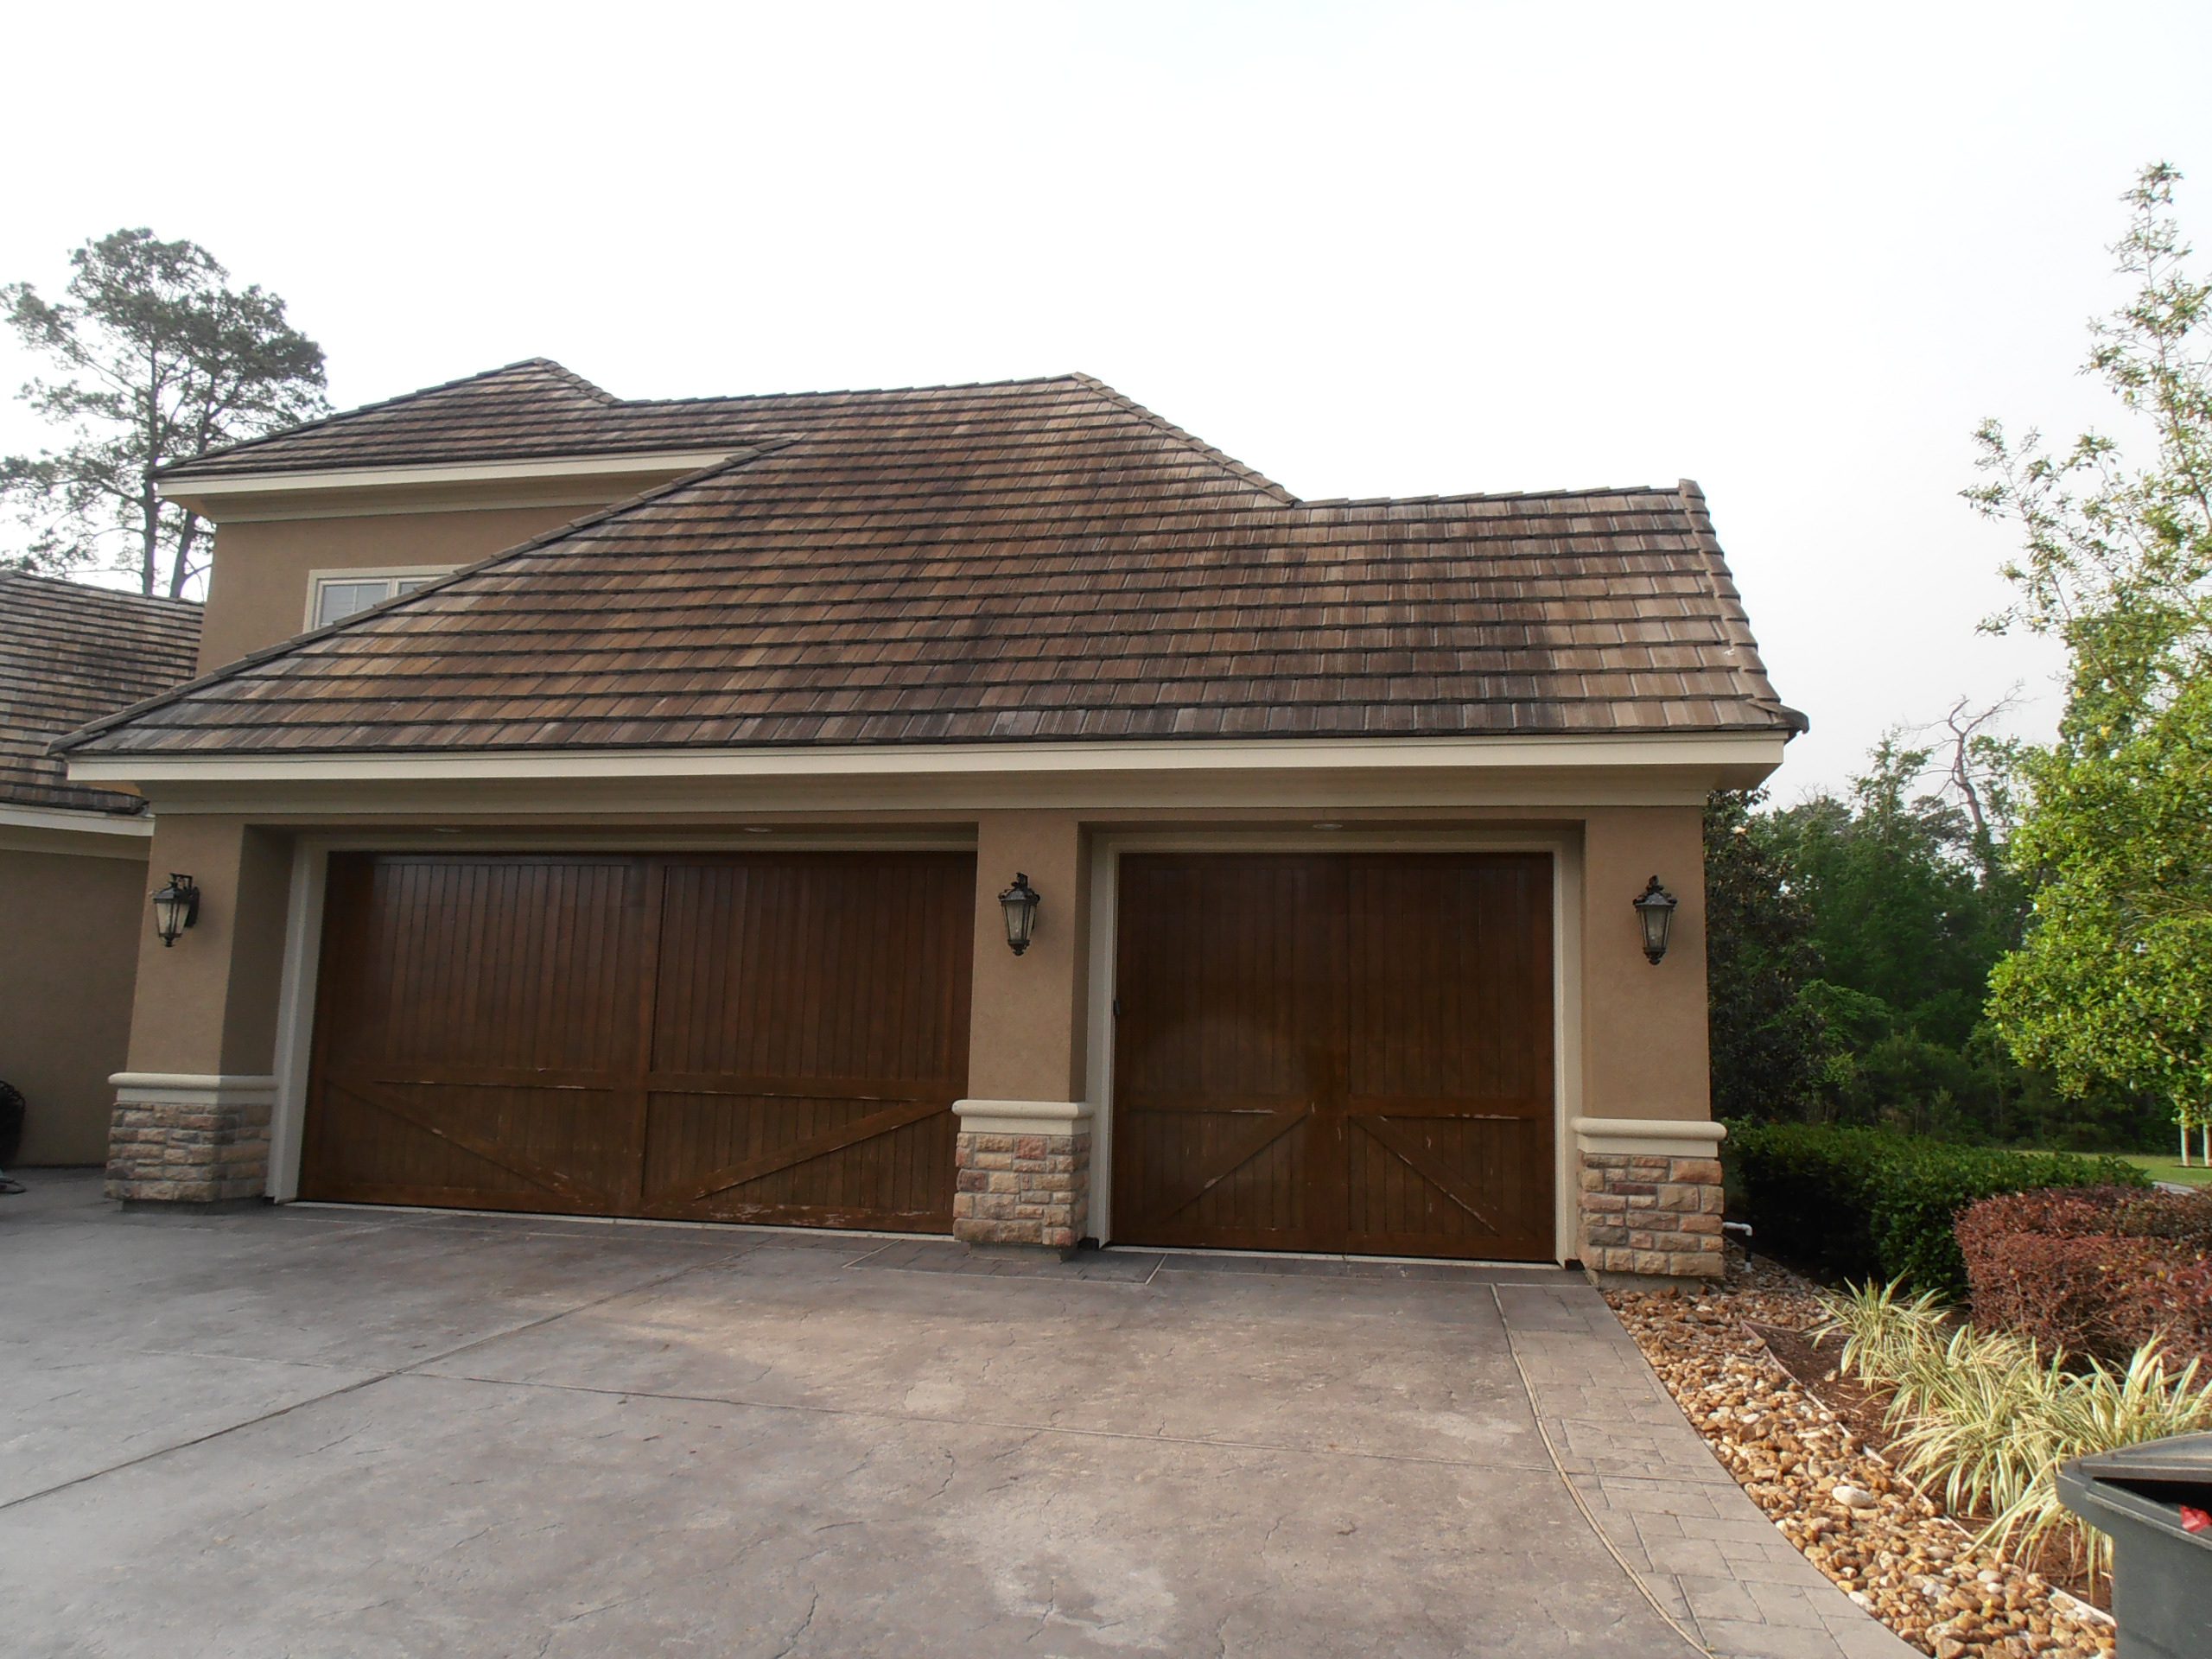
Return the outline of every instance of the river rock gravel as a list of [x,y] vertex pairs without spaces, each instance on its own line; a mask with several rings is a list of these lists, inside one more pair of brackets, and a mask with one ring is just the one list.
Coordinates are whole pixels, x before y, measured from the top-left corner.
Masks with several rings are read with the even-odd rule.
[[1722,1462],[1787,1539],[1834,1582],[1910,1643],[1940,1659],[2111,1654],[2114,1644],[2111,1623],[2058,1592],[2037,1574],[1985,1548],[1888,1464],[1858,1433],[1784,1370],[1751,1326],[1769,1325],[1805,1332],[1821,1317],[1808,1283],[1770,1262],[1747,1262],[1732,1246],[1727,1279],[1700,1290],[1608,1294],[1607,1299],[1665,1385]]

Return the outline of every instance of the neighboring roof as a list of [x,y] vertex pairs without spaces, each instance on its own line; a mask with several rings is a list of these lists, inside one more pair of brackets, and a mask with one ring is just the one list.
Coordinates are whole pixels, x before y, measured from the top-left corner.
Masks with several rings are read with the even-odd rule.
[[[537,363],[266,442],[270,449],[321,434],[320,466],[356,420],[421,461],[461,457],[397,432],[397,416],[519,376],[531,407],[753,410],[721,435],[751,447],[733,459],[269,652],[69,740],[75,753],[373,752],[1526,733],[1790,732],[1804,722],[1775,699],[1696,486],[1305,504],[1088,378],[678,405],[603,405]],[[481,454],[488,425],[454,441]]]
[[194,672],[201,607],[188,601],[143,598],[67,582],[0,572],[0,804],[136,814],[146,805],[138,795],[68,784],[62,762],[48,752],[56,738],[79,725],[176,686]]

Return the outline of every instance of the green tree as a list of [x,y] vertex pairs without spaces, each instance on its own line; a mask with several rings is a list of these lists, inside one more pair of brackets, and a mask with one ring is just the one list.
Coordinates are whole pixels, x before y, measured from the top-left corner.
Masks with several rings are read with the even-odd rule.
[[2137,289],[2129,305],[2095,325],[2088,372],[2102,378],[2152,449],[2147,461],[2131,464],[2115,440],[2091,432],[2055,453],[2032,430],[2016,444],[1993,420],[1978,434],[1986,481],[1967,495],[1986,514],[2013,522],[2023,532],[2024,556],[2006,569],[2016,601],[1993,627],[2022,627],[2060,639],[2069,652],[2068,700],[2056,745],[2029,763],[2031,799],[2012,849],[2016,865],[2037,882],[2032,922],[2022,947],[1999,963],[1989,1008],[2012,1052],[2026,1064],[2048,1067],[2070,1094],[2105,1083],[2161,1096],[2184,1125],[2204,1121],[2212,1085],[2212,695],[2205,678],[2212,660],[2212,353],[2205,327],[2212,286],[2195,278],[2172,205],[2177,171],[2162,163],[2145,169],[2125,199],[2133,211],[2126,234],[2113,249]]
[[1713,1104],[1716,1116],[1765,1120],[1803,1118],[1816,1107],[1826,1057],[1823,1027],[1803,993],[1821,968],[1811,941],[1812,918],[1762,808],[1766,792],[1736,791],[1709,796],[1705,815],[1705,844],[1708,987]]
[[206,525],[193,512],[162,500],[148,474],[154,468],[327,413],[322,348],[287,322],[283,301],[257,286],[232,289],[227,270],[201,247],[139,229],[118,231],[73,251],[66,299],[49,302],[26,282],[0,286],[0,309],[21,341],[54,369],[22,388],[21,399],[68,436],[63,448],[0,459],[0,490],[32,535],[27,550],[6,562],[20,569],[60,572],[95,565],[137,572],[143,593],[181,596],[205,563]]
[[[1980,1021],[1990,966],[2016,940],[2019,910],[2013,882],[1994,889],[1984,878],[1973,817],[1944,790],[1923,786],[1935,772],[1935,750],[1894,732],[1881,741],[1847,797],[1818,796],[1779,815],[1773,831],[1797,874],[1812,919],[1812,938],[1827,983],[1879,1001],[1895,1029],[1912,1030],[1945,1048],[1961,1049]],[[1864,1032],[1863,1010],[1853,1022]]]

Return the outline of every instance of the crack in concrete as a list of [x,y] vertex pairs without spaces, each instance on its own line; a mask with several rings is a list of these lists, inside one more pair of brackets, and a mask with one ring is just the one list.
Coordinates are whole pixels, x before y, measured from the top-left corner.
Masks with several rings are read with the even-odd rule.
[[798,1643],[810,1626],[818,1608],[821,1597],[819,1591],[812,1592],[807,1611],[799,1624],[785,1640],[785,1644],[772,1659],[785,1659],[795,1651]]

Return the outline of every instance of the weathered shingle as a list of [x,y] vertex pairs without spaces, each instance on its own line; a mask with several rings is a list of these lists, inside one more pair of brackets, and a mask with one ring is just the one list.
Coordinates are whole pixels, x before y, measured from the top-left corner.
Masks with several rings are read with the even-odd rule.
[[[536,363],[265,442],[264,460],[286,445],[318,444],[314,467],[371,455],[349,423],[376,424],[377,462],[486,454],[501,421],[577,431],[625,410],[712,410],[734,460],[246,663],[74,741],[82,752],[365,751],[861,744],[1496,733],[1786,730],[1802,722],[1775,699],[1695,486],[1308,505],[1087,378],[902,391],[626,406]],[[398,417],[453,397],[483,404],[431,440]]]
[[68,784],[61,760],[48,752],[56,738],[80,725],[174,687],[192,677],[198,647],[200,609],[193,603],[138,597],[64,582],[0,572],[0,804],[134,814],[145,805],[137,795]]

